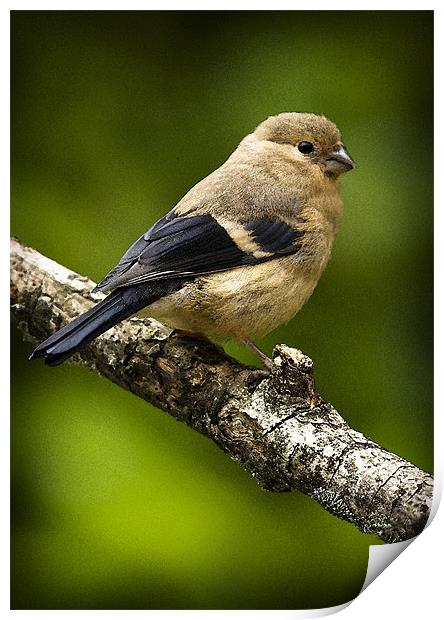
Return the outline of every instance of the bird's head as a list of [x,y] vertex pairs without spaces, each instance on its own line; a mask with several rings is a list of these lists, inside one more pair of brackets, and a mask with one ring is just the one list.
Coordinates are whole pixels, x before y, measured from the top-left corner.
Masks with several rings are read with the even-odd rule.
[[355,164],[342,142],[340,133],[335,124],[323,116],[307,113],[282,113],[275,116],[269,117],[256,128],[254,135],[259,140],[273,143],[277,152],[281,153],[287,161],[289,157],[296,163],[318,166],[327,176],[334,178],[352,169]]

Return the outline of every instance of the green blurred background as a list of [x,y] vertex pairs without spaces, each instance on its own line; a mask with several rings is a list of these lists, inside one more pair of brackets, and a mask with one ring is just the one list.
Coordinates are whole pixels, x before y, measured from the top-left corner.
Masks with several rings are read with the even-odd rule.
[[[98,281],[118,260],[126,248],[193,185],[225,160],[240,140],[268,115],[284,111],[314,111],[336,120],[358,168],[343,179],[344,217],[329,267],[309,302],[296,318],[258,343],[270,353],[274,343],[287,342],[313,357],[318,388],[359,431],[430,472],[432,468],[432,164],[433,14],[424,12],[12,12],[12,233],[59,262]],[[32,346],[12,332],[12,608],[304,608],[333,606],[358,594],[366,572],[369,545],[380,541],[333,517],[301,493],[271,494],[260,489],[253,479],[209,441],[168,416],[86,370],[65,365],[54,370],[26,360]],[[230,343],[229,352],[248,363],[256,362],[244,349]]]

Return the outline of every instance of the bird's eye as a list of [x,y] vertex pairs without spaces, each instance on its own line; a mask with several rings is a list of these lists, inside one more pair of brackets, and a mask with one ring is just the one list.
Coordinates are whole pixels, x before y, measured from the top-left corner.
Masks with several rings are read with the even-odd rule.
[[311,142],[305,141],[301,141],[298,145],[298,149],[301,153],[306,154],[313,152],[314,148],[313,144]]

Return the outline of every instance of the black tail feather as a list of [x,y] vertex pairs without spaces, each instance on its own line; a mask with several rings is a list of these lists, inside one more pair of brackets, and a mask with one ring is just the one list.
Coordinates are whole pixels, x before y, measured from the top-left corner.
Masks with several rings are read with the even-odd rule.
[[103,300],[65,326],[42,343],[34,350],[29,359],[43,357],[49,366],[54,366],[63,362],[79,349],[118,323],[131,316],[161,297],[177,290],[185,284],[185,280],[152,282],[149,287],[141,284],[115,290]]

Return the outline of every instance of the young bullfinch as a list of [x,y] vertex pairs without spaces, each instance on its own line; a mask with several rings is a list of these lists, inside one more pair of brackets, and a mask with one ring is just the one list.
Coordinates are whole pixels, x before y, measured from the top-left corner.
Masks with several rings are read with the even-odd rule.
[[107,297],[42,343],[32,353],[31,358],[44,357],[50,366],[60,364],[81,347],[119,322],[142,310],[173,328],[203,335],[216,340],[238,339],[256,352],[267,367],[271,362],[252,342],[290,319],[310,297],[328,261],[342,209],[339,187],[339,175],[353,168],[354,163],[343,144],[337,126],[324,117],[306,113],[283,113],[268,118],[243,140],[224,164],[193,187],[170,212],[158,221],[128,249],[120,261],[96,287],[96,291],[112,291]]

